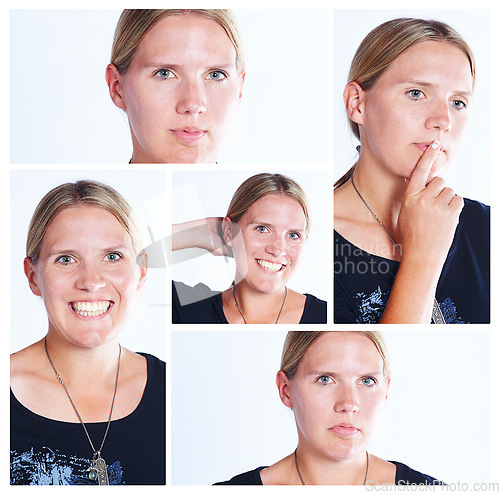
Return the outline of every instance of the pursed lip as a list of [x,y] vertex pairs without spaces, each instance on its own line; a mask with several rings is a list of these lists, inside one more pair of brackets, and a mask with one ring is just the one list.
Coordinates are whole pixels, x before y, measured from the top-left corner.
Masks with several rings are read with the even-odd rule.
[[187,126],[182,128],[172,129],[169,131],[173,134],[181,141],[187,143],[192,143],[197,141],[207,135],[207,130],[200,128]]
[[[429,142],[415,143],[413,144],[422,151],[424,152],[434,141]],[[438,154],[441,154],[445,152],[446,151],[444,147],[441,144]]]
[[337,434],[344,437],[348,437],[353,435],[359,432],[360,430],[359,428],[351,424],[345,423],[335,425],[328,429],[332,431]]

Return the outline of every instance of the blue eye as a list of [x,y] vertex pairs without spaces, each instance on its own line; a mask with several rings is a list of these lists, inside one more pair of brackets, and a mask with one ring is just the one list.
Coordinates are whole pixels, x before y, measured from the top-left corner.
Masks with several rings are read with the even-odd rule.
[[154,74],[157,76],[162,79],[170,79],[175,77],[175,75],[171,70],[167,69],[160,69]]
[[225,72],[218,70],[214,71],[213,71],[208,74],[207,79],[214,81],[220,81],[228,78],[228,76]]
[[371,377],[365,377],[361,379],[360,383],[366,386],[371,387],[375,385],[377,383],[375,379]]
[[56,259],[56,263],[58,263],[64,265],[68,265],[76,262],[76,261],[72,256],[66,255],[61,255]]
[[269,232],[269,230],[266,226],[262,225],[260,225],[256,227],[256,230],[260,233],[265,233]]
[[454,100],[449,103],[453,106],[453,107],[459,110],[465,109],[467,108],[467,104],[464,101],[460,100]]
[[295,232],[291,232],[290,234],[289,232],[289,237],[294,240],[299,240],[301,239],[301,235],[299,233]]
[[416,89],[414,89],[407,92],[408,95],[411,99],[416,100],[422,99],[424,97],[424,93],[420,90]]
[[109,253],[105,256],[105,260],[109,261],[114,263],[122,259],[122,257],[119,253],[115,252],[111,252],[113,253]]
[[331,377],[324,375],[319,377],[318,376],[317,382],[323,385],[326,385],[330,383],[333,383],[333,381]]

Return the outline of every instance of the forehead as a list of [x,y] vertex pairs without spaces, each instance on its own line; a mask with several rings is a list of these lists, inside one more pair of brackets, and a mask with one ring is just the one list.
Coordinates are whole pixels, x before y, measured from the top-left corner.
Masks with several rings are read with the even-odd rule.
[[469,59],[461,49],[448,42],[426,41],[417,44],[403,53],[384,71],[375,85],[393,83],[403,83],[409,81],[420,81],[432,84],[446,85],[455,90],[472,92],[472,77]]
[[131,243],[130,237],[126,230],[113,214],[101,207],[79,205],[74,207],[64,209],[56,215],[48,227],[43,239],[42,246],[52,243],[61,242],[68,242],[75,243],[83,240],[87,241],[100,240],[118,241]]
[[286,221],[290,220],[291,222],[305,225],[306,221],[304,211],[301,204],[295,199],[287,195],[281,194],[270,194],[261,198],[251,205],[241,218],[239,223],[244,222],[251,223],[254,221],[266,219],[276,221],[281,220]]
[[301,368],[305,373],[312,370],[321,371],[328,371],[347,374],[351,373],[374,372],[383,370],[383,360],[375,345],[370,338],[357,332],[348,332],[338,331],[336,332],[326,332],[319,337],[309,348],[305,354],[299,366],[299,372]]
[[[146,62],[164,62],[177,63],[186,59],[203,62],[208,57],[213,58],[212,63],[221,63],[234,62],[236,57],[235,48],[222,26],[216,21],[198,14],[183,14],[167,16],[158,21],[148,32],[139,45],[132,59],[141,58]],[[171,61],[171,57],[180,58]]]

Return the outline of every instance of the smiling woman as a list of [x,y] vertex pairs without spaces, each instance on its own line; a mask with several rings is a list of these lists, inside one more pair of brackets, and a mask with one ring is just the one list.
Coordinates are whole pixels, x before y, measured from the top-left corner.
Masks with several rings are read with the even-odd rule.
[[[29,227],[24,268],[31,291],[42,298],[48,316],[48,331],[43,339],[11,355],[11,484],[165,484],[165,363],[150,354],[137,354],[120,346],[118,337],[135,306],[137,298],[146,281],[147,263],[130,206],[113,188],[94,181],[80,181],[61,185],[50,191],[37,206]],[[134,449],[123,448],[122,440],[126,435]]]
[[304,294],[291,290],[287,286],[299,263],[309,234],[310,222],[308,205],[303,191],[297,183],[288,177],[278,174],[262,173],[249,178],[242,183],[233,196],[225,217],[212,217],[173,225],[172,247],[174,251],[194,247],[198,247],[217,255],[225,255],[234,257],[236,269],[231,287],[222,292],[211,291],[206,285],[201,284],[191,287],[179,282],[173,283],[173,323],[326,323],[326,303],[309,294]]
[[219,151],[230,129],[241,98],[244,79],[244,60],[242,46],[236,22],[231,12],[227,10],[204,10],[166,9],[160,10],[132,9],[123,11],[116,28],[111,60],[106,70],[106,78],[111,98],[116,106],[126,111],[129,122],[133,146],[132,163],[200,163],[215,162]]
[[351,130],[360,142],[358,162],[335,184],[334,201],[335,255],[335,323],[489,323],[489,207],[476,201],[461,198],[441,179],[457,154],[466,127],[476,76],[475,62],[471,49],[459,34],[444,22],[423,19],[401,18],[385,22],[371,31],[361,43],[354,56],[343,96]]
[[288,333],[284,343],[280,370],[275,378],[281,402],[293,411],[298,435],[298,445],[293,453],[269,467],[261,467],[234,477],[228,481],[217,484],[246,485],[372,485],[441,484],[436,479],[416,471],[399,462],[384,460],[368,452],[368,445],[381,420],[387,400],[390,381],[390,366],[384,339],[381,334],[374,332],[316,332],[294,331]]

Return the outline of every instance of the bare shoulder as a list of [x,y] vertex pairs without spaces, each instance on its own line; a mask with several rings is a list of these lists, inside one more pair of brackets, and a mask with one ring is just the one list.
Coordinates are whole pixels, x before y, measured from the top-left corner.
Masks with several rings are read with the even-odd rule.
[[374,455],[370,455],[370,468],[367,483],[372,484],[395,484],[396,478],[396,465],[389,462]]
[[41,341],[40,341],[10,355],[10,370],[11,382],[13,380],[22,379],[22,377],[36,373],[39,368],[40,362],[40,349]]
[[295,480],[296,473],[293,454],[291,454],[278,462],[262,470],[260,474],[263,485],[283,485],[298,484],[298,479],[296,484],[292,482]]

